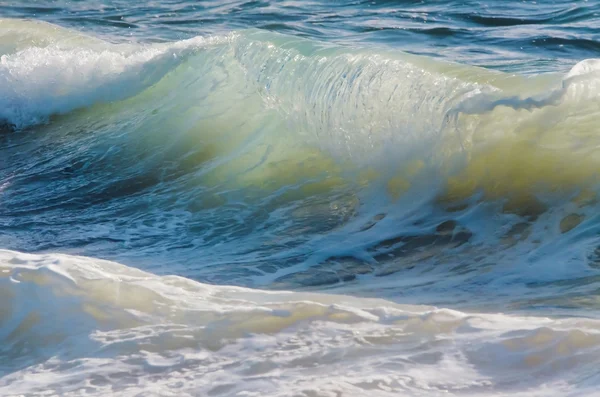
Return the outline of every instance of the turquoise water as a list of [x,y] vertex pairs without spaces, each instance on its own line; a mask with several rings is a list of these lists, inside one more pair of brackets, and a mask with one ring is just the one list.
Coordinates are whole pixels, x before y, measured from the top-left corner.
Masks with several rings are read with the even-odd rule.
[[87,1],[0,2],[0,395],[146,395],[307,396],[416,395],[594,395],[600,383],[598,306],[600,278],[598,202],[600,96],[599,23],[600,4],[594,1],[517,2],[389,1],[184,1]]

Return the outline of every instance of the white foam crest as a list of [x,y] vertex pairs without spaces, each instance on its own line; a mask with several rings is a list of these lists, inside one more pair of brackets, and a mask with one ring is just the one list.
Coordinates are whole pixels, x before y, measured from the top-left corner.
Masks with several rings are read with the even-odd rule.
[[502,395],[574,395],[592,392],[600,379],[595,376],[600,346],[600,324],[597,320],[510,316],[501,314],[470,314],[432,307],[400,305],[381,300],[319,294],[264,291],[232,287],[212,286],[173,276],[160,277],[108,261],[54,254],[34,255],[2,250],[0,254],[0,358],[0,393],[5,396],[55,394],[67,396],[116,394],[124,396],[145,395],[342,395]]
[[485,93],[471,97],[451,110],[449,114],[482,114],[492,111],[498,107],[507,107],[516,110],[529,110],[540,109],[549,106],[557,106],[569,101],[583,102],[600,97],[600,59],[587,59],[576,64],[565,76],[560,87],[534,96],[500,96],[501,92]]
[[[0,59],[0,121],[10,124],[19,129],[45,122],[51,115],[62,114],[98,103],[116,101],[134,96],[154,84],[185,59],[187,55],[207,45],[228,40],[227,37],[196,38],[169,44],[139,45],[114,45],[95,39],[84,39],[64,29],[57,28],[55,34],[62,38],[50,40],[28,40],[29,46],[19,45],[16,51],[3,54]],[[21,22],[18,27],[33,25],[37,28],[39,24]],[[13,37],[5,32],[2,37]],[[15,32],[8,29],[9,34]]]

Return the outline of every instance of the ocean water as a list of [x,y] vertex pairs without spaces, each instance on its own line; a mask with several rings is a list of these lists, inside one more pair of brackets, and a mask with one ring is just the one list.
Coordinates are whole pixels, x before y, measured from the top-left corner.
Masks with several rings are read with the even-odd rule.
[[0,1],[0,396],[600,396],[600,1],[432,0],[193,1],[43,0],[39,1]]

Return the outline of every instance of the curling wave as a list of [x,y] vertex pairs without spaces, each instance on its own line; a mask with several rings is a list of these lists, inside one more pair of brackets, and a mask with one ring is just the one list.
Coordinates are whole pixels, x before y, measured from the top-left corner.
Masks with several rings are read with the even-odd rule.
[[[417,170],[428,170],[417,177],[451,179],[451,194],[469,196],[477,189],[503,189],[502,194],[528,186],[560,185],[580,187],[590,183],[597,165],[597,135],[593,127],[598,118],[598,61],[589,59],[576,65],[564,78],[552,76],[520,77],[393,52],[342,48],[256,31],[239,32],[220,37],[197,38],[170,44],[114,45],[47,24],[3,19],[2,43],[13,43],[9,49],[4,46],[0,70],[0,89],[3,93],[0,114],[6,125],[21,129],[49,121],[50,117],[87,107],[66,128],[84,129],[110,111],[112,120],[128,129],[150,128],[154,131],[186,136],[205,146],[203,160],[218,158],[217,163],[230,163],[230,173],[258,174],[261,181],[278,178],[272,171],[276,164],[287,163],[280,175],[310,156],[318,157],[315,169],[305,178],[338,165],[345,167],[374,167],[377,172],[393,167],[395,175],[388,175],[393,196],[411,184]],[[523,173],[517,184],[510,181],[517,168]],[[453,179],[458,173],[462,187],[456,187]],[[234,151],[236,160],[226,158]],[[16,32],[21,38],[14,44]]]
[[[17,132],[4,134],[0,194],[6,234],[0,238],[3,247],[37,252],[67,247],[84,255],[131,259],[133,249],[172,264],[193,262],[194,276],[208,281],[289,287],[351,281],[364,274],[387,275],[433,258],[431,265],[448,264],[459,247],[471,263],[482,255],[502,264],[508,256],[534,252],[535,269],[543,269],[559,247],[572,237],[585,246],[584,261],[570,271],[575,279],[589,277],[597,265],[594,259],[598,178],[599,61],[591,59],[578,63],[564,76],[553,74],[523,77],[386,50],[341,47],[254,30],[159,44],[113,44],[45,23],[5,19],[0,21],[0,104],[0,116]],[[217,274],[232,253],[245,257],[234,276]],[[521,270],[498,268],[497,277],[529,282]],[[489,283],[475,262],[468,266],[478,282]],[[45,223],[46,234],[29,233],[32,224]],[[548,282],[566,275],[558,270],[546,276]]]

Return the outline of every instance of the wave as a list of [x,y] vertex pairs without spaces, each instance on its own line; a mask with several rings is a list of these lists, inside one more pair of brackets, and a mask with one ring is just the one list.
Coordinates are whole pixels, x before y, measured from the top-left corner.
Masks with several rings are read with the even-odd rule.
[[[600,60],[582,60],[564,75],[519,76],[382,49],[342,47],[253,30],[167,43],[111,43],[46,23],[0,19],[0,210],[0,245],[22,250],[84,252],[91,256],[120,257],[162,274],[165,268],[212,282],[270,286],[273,291],[213,285],[174,276],[160,276],[110,261],[60,254],[30,254],[0,249],[0,395],[282,395],[434,395],[589,395],[597,390],[600,323],[576,310],[597,308],[597,191]],[[387,296],[390,290],[421,304],[401,305],[386,300],[285,290],[330,286],[359,295]],[[514,310],[569,312],[570,318],[480,313],[497,305]]]
[[6,395],[53,393],[64,395],[127,395],[176,393],[180,395],[250,393],[278,396],[282,389],[291,394],[337,393],[355,395],[374,393],[384,395],[400,393],[438,395],[499,395],[537,393],[541,395],[579,395],[596,391],[600,325],[597,320],[580,318],[559,319],[471,313],[425,306],[398,305],[384,300],[322,294],[266,291],[203,284],[175,276],[157,276],[113,262],[58,254],[35,255],[3,250],[0,254],[0,358],[0,389]]
[[[113,44],[52,25],[14,20],[0,21],[0,77],[2,116],[19,131],[2,135],[0,198],[4,216],[0,221],[8,237],[0,235],[3,247],[39,252],[63,249],[111,259],[157,257],[170,265],[190,264],[200,279],[260,286],[272,283],[282,288],[322,285],[395,273],[415,266],[454,275],[449,289],[460,290],[465,277],[474,284],[555,282],[567,278],[580,281],[592,276],[598,264],[590,253],[561,249],[574,240],[592,253],[595,247],[598,176],[598,60],[583,60],[564,75],[519,76],[382,49],[348,48],[254,30],[161,44],[135,43]],[[584,257],[566,271],[553,266],[556,254],[565,260]],[[516,255],[530,261],[521,268],[501,266]],[[236,275],[221,273],[223,263],[231,264],[233,254]],[[42,222],[49,234],[29,232]],[[538,291],[522,298],[549,298]],[[567,295],[568,284],[551,289]],[[595,293],[591,282],[579,294]],[[481,258],[492,258],[490,268]]]
[[3,94],[0,118],[15,128],[20,129],[47,121],[49,116],[66,113],[98,103],[116,101],[136,95],[158,82],[190,53],[219,40],[199,38],[168,45],[141,46],[123,45],[114,45],[46,23],[18,21],[2,19],[0,25],[3,29],[0,39],[1,60],[0,65],[0,90]]
[[[165,97],[169,97],[172,118],[179,117],[183,120],[167,120],[156,128],[191,131],[202,122],[214,130],[238,129],[234,142],[244,142],[260,128],[264,132],[262,146],[273,144],[282,129],[295,147],[316,147],[338,162],[358,163],[360,167],[394,163],[400,175],[423,161],[438,173],[445,169],[456,171],[455,162],[464,167],[464,160],[487,150],[491,146],[519,146],[527,142],[532,157],[569,156],[576,158],[596,156],[580,147],[594,147],[598,137],[589,126],[597,119],[598,77],[599,69],[597,60],[586,60],[578,64],[562,79],[551,75],[528,78],[384,50],[349,49],[257,31],[238,32],[223,36],[203,37],[167,44],[111,44],[48,24],[14,20],[2,20],[0,79],[0,89],[3,93],[0,114],[6,125],[21,129],[46,122],[53,116],[104,103],[113,103],[112,112],[122,113],[121,120],[132,115],[124,109],[134,107],[141,109],[166,107]],[[305,156],[277,147],[287,153],[281,158]],[[217,155],[231,150],[220,147]],[[256,163],[256,153],[248,161]],[[596,167],[595,162],[582,168]]]

